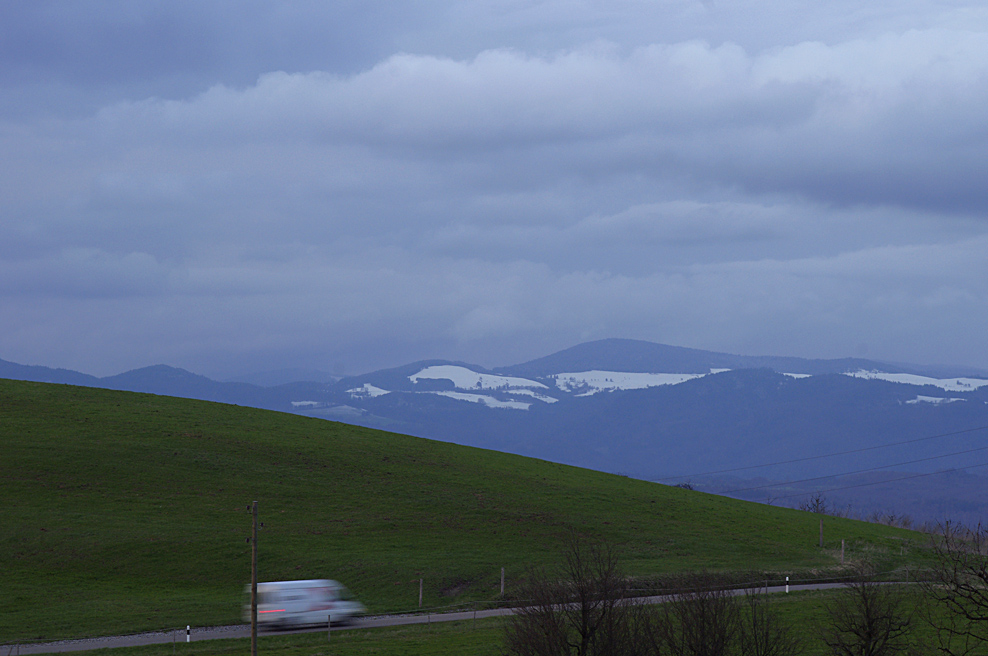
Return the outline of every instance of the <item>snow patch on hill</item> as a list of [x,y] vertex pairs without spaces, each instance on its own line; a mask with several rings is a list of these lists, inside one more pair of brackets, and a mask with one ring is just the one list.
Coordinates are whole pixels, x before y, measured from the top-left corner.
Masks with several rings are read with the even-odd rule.
[[905,402],[908,404],[929,403],[937,405],[942,404],[947,404],[959,401],[965,401],[966,399],[953,397],[949,398],[918,395],[915,399],[910,400]]
[[478,373],[464,367],[455,365],[439,365],[428,367],[408,377],[414,384],[423,379],[444,379],[451,380],[457,389],[496,389],[507,390],[513,388],[534,388],[549,389],[545,384],[523,378]]
[[[729,369],[711,369],[709,373],[650,373],[595,370],[579,372],[565,372],[548,376],[560,391],[578,396],[589,396],[602,392],[640,389],[679,384],[698,378],[727,371]],[[415,384],[422,380],[450,380],[455,389],[466,392],[493,391],[513,395],[524,395],[545,403],[555,403],[558,399],[535,391],[551,389],[543,383],[526,378],[480,373],[459,365],[438,365],[427,367],[407,378]],[[915,385],[932,385],[944,390],[957,392],[973,391],[988,384],[988,379],[964,378],[940,379],[910,374],[860,370],[845,373],[847,376]],[[480,401],[478,395],[471,394],[461,399],[484,403],[490,407],[528,408],[530,404],[514,401],[506,401],[483,395],[488,401]],[[363,387],[347,390],[353,398],[365,398],[379,396],[389,392],[365,383]],[[794,373],[782,374],[795,379],[808,378],[810,374]],[[935,402],[926,400],[939,397],[918,397],[921,402]]]
[[379,388],[369,383],[365,383],[362,387],[355,388],[347,390],[352,398],[373,398],[391,393],[390,391]]
[[502,408],[522,410],[528,410],[531,404],[517,401],[502,401],[487,395],[474,394],[446,391],[440,391],[436,392],[427,392],[459,400],[483,404],[491,408]]
[[887,373],[875,371],[860,370],[855,372],[847,372],[846,375],[865,379],[875,379],[920,386],[927,385],[935,386],[947,391],[972,391],[988,384],[988,380],[984,379],[964,378],[957,378],[939,379],[917,375],[900,373]]
[[580,391],[579,396],[587,396],[603,391],[638,389],[667,385],[673,385],[704,376],[709,374],[640,373],[605,371],[594,370],[585,372],[561,373],[553,376],[557,386],[561,391],[569,392]]

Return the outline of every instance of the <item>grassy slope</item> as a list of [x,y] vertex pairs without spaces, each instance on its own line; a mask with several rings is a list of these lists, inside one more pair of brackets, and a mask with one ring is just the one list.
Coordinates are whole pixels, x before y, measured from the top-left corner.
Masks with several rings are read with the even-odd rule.
[[847,539],[853,553],[899,554],[902,543],[923,540],[916,534],[853,521],[827,518],[827,549],[817,549],[819,516],[743,502],[525,458],[273,412],[174,398],[56,385],[0,380],[0,567],[5,591],[0,597],[0,641],[58,637],[237,622],[242,586],[249,580],[249,516],[244,507],[256,498],[264,525],[259,542],[261,580],[326,577],[342,579],[374,613],[415,608],[420,577],[425,579],[426,607],[495,596],[500,567],[507,567],[509,582],[531,564],[553,560],[571,528],[616,544],[630,573],[649,574],[696,568],[784,570],[833,566],[841,537]]

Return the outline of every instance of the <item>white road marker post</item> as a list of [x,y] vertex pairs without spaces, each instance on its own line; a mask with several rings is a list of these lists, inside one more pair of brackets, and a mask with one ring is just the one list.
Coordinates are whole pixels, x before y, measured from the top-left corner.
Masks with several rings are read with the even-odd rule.
[[786,582],[785,591],[787,595],[789,592],[789,576],[786,576]]
[[189,643],[190,641],[190,625],[187,625],[186,634],[186,642]]

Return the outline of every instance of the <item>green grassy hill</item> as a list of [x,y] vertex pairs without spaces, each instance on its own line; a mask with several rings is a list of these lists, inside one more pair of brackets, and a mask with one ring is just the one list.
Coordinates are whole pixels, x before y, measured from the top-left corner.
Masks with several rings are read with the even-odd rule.
[[788,572],[835,567],[842,537],[852,554],[895,559],[926,542],[919,534],[848,520],[826,518],[826,548],[818,549],[819,515],[748,503],[520,457],[268,411],[175,398],[57,385],[0,380],[0,572],[0,642],[240,622],[241,591],[250,578],[249,503],[258,499],[263,527],[259,541],[260,579],[336,578],[349,586],[374,613],[414,609],[418,601],[418,578],[425,579],[426,607],[496,597],[501,566],[511,583],[531,564],[552,562],[571,530],[615,544],[629,573],[645,575],[697,568]]

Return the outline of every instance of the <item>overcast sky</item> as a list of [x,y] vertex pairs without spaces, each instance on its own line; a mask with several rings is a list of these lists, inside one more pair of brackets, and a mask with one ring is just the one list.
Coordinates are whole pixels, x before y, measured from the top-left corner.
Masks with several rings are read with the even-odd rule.
[[106,375],[161,362],[219,378],[291,366],[354,374],[428,358],[457,359],[487,366],[514,364],[596,338],[625,337],[725,352],[988,366],[988,10],[980,3],[945,0],[583,0],[235,1],[10,1],[0,7],[0,358]]

